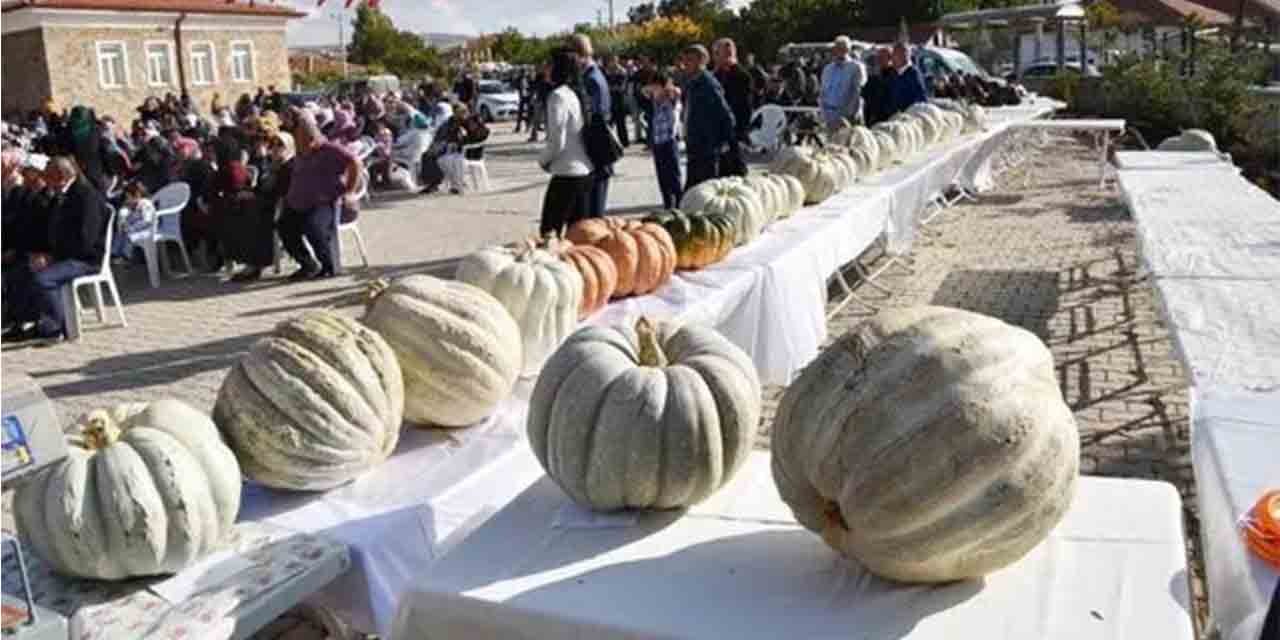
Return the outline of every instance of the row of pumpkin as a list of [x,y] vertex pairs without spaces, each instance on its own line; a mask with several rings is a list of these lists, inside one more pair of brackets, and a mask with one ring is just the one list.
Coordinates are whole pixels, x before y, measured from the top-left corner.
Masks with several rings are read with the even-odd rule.
[[[453,427],[478,421],[509,393],[518,370],[521,335],[497,301],[474,285],[409,275],[380,290],[362,322],[328,311],[309,311],[280,325],[251,348],[226,377],[211,417],[176,400],[124,405],[86,415],[69,457],[18,488],[13,510],[20,536],[54,569],[67,575],[111,580],[176,572],[219,546],[238,517],[242,475],[270,487],[321,491],[350,481],[386,460],[396,447],[403,421]],[[1031,333],[980,314],[938,306],[883,311],[831,345],[786,389],[772,426],[773,476],[779,492],[799,522],[836,550],[886,578],[910,582],[939,582],[980,576],[1012,563],[1041,542],[1069,507],[1078,471],[1079,440],[1072,413],[1061,396],[1050,351]],[[712,329],[641,320],[634,325],[580,328],[557,347],[539,373],[529,401],[526,426],[530,448],[548,475],[576,502],[596,510],[679,508],[697,504],[727,484],[752,450],[762,413],[761,385],[749,356]]]

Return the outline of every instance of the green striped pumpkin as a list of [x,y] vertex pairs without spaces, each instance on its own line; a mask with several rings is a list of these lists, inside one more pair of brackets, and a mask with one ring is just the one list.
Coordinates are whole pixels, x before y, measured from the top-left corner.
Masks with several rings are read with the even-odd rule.
[[716,213],[690,215],[678,210],[653,213],[645,218],[645,222],[651,222],[663,227],[671,236],[676,249],[677,259],[677,268],[681,270],[696,270],[720,261],[732,250],[736,234],[734,223],[727,215]]

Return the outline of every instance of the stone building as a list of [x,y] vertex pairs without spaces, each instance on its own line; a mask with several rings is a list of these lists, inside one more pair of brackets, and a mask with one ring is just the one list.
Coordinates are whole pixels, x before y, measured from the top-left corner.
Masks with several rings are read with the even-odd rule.
[[287,21],[304,15],[285,5],[256,0],[3,0],[0,4],[0,25],[3,35],[2,110],[5,115],[37,108],[50,97],[60,109],[81,103],[95,108],[100,116],[109,114],[126,123],[136,117],[136,107],[148,96],[187,92],[205,113],[215,92],[230,106],[241,93],[253,93],[257,87],[273,85],[283,92],[291,88],[285,34]]

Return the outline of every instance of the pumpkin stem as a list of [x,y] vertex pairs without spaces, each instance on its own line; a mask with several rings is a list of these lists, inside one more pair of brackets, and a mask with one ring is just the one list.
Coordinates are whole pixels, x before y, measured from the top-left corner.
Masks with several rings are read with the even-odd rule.
[[370,283],[367,288],[366,307],[372,306],[379,296],[389,288],[391,283],[387,278],[378,278]]
[[659,343],[655,329],[648,319],[642,316],[638,321],[635,328],[638,336],[639,346],[639,353],[638,358],[640,366],[661,368],[667,365],[668,361]]
[[828,501],[824,507],[823,513],[825,524],[821,533],[823,540],[830,546],[838,550],[844,550],[844,538],[849,529],[847,524],[842,515],[839,504],[834,501]]
[[82,447],[91,450],[99,450],[111,446],[120,438],[121,431],[115,422],[105,410],[99,409],[87,415],[82,428]]

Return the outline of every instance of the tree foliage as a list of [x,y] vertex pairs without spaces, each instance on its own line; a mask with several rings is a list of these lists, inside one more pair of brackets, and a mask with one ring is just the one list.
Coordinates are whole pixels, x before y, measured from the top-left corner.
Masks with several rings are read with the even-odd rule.
[[425,76],[442,77],[446,70],[438,51],[434,48],[427,46],[420,36],[411,32],[398,30],[388,15],[366,3],[357,10],[354,22],[352,39],[348,47],[348,57],[351,62],[369,66],[371,70],[381,69],[405,79],[419,78]]
[[645,2],[629,8],[627,13],[628,21],[632,24],[642,24],[651,20],[657,17],[657,11],[654,2]]

